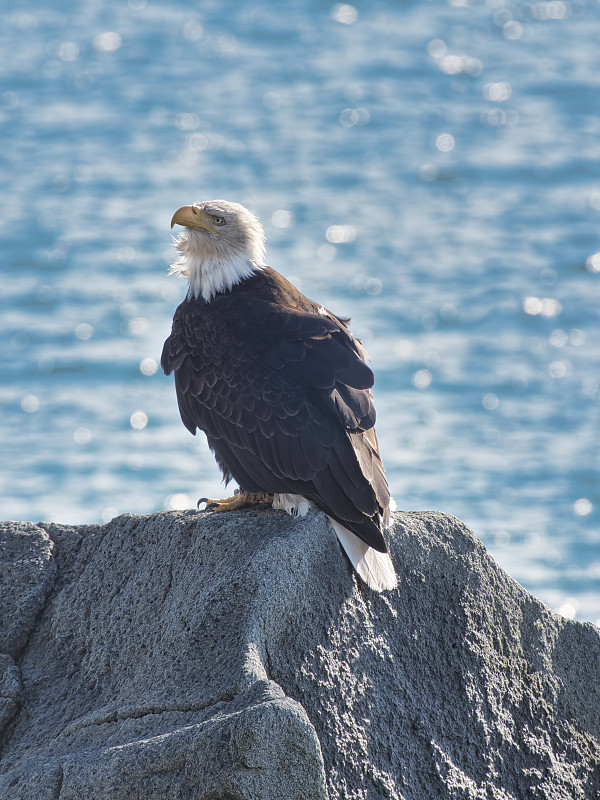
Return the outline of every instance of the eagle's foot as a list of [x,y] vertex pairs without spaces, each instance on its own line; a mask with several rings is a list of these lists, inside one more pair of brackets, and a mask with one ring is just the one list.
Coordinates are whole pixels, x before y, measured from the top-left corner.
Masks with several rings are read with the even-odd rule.
[[272,503],[274,495],[266,493],[258,493],[246,492],[240,489],[234,496],[218,500],[207,498],[200,498],[197,505],[199,509],[200,504],[205,503],[205,511],[216,513],[235,510],[261,503]]

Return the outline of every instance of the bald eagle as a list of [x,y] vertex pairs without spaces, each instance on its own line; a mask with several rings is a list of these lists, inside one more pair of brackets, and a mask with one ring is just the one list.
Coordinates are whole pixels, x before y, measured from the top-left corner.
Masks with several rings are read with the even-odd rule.
[[207,509],[220,512],[265,500],[293,515],[305,514],[312,505],[324,511],[358,575],[375,591],[396,587],[396,577],[382,530],[390,521],[390,496],[374,428],[375,411],[370,390],[375,380],[362,345],[350,332],[347,321],[304,296],[284,277],[265,264],[264,232],[256,216],[238,203],[219,200],[184,206],[175,212],[170,225],[185,228],[174,243],[179,255],[170,271],[189,279],[188,295],[175,312],[171,334],[165,342],[160,364],[167,375],[173,372],[181,420],[191,433],[203,431],[220,467],[226,485],[233,477],[241,489],[235,497],[207,503]]

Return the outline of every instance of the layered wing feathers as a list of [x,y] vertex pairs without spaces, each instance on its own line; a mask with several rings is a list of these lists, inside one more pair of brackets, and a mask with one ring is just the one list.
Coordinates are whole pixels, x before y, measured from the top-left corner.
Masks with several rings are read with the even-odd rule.
[[227,479],[233,476],[245,490],[304,495],[376,549],[386,551],[377,516],[387,513],[389,494],[374,432],[375,411],[370,391],[374,375],[363,359],[364,350],[343,321],[311,302],[273,270],[264,270],[208,303],[201,300],[185,300],[176,311],[171,335],[165,343],[161,361],[165,373],[174,372],[181,419],[191,432],[204,431]]

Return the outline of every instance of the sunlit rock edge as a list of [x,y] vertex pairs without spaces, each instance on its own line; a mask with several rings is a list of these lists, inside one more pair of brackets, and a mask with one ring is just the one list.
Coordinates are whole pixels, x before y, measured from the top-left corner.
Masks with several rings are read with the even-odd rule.
[[69,526],[4,522],[0,542],[0,725],[0,798],[29,800],[195,798],[445,798],[600,797],[600,639],[598,628],[559,617],[507,576],[460,520],[440,513],[396,513],[388,538],[399,578],[398,590],[378,595],[358,583],[321,513],[294,521],[283,512],[257,509],[222,515],[175,512],[122,516],[103,526]]

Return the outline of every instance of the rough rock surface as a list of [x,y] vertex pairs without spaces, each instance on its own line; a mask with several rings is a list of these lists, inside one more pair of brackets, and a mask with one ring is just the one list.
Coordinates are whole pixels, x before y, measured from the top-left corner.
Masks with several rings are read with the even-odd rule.
[[357,582],[322,513],[295,520],[280,511],[257,509],[222,515],[168,512],[145,516],[124,515],[101,527],[8,523],[0,530],[0,774],[0,800],[268,800],[272,799],[396,800],[592,800],[600,797],[600,633],[595,627],[559,618],[508,577],[461,522],[442,513],[396,514],[389,540],[399,579],[399,589],[379,596]]

